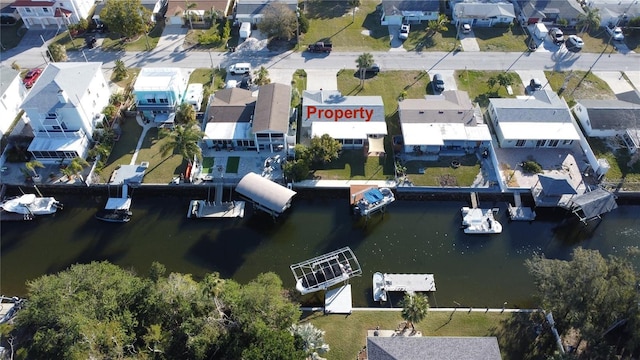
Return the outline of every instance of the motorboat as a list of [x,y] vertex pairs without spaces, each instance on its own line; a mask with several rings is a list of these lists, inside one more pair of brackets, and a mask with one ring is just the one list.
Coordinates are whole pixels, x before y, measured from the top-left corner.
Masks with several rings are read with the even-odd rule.
[[[378,211],[383,211],[386,207],[386,206],[395,201],[394,193],[388,188],[379,188],[372,187],[361,193],[362,197],[354,203],[354,212],[359,215],[364,216],[368,216]],[[355,194],[352,196],[356,196],[360,194]]]
[[108,222],[122,223],[131,221],[132,212],[130,211],[131,203],[131,198],[127,195],[128,191],[128,186],[125,184],[122,191],[123,192],[121,197],[109,198],[103,210],[98,211],[95,217],[100,220]]
[[462,207],[461,211],[462,215],[462,226],[466,234],[497,234],[502,232],[502,224],[495,219],[498,209],[482,209],[478,208]]
[[387,294],[384,285],[385,285],[384,280],[384,274],[376,271],[373,275],[373,281],[372,279],[373,287],[373,300],[377,302],[387,302]]
[[290,266],[296,280],[296,288],[302,295],[323,290],[326,290],[332,286],[348,281],[352,277],[361,275],[362,271],[357,259],[349,247],[340,249]]
[[11,213],[34,216],[45,215],[50,215],[56,213],[57,210],[62,208],[62,204],[53,197],[39,197],[34,194],[25,194],[20,196],[8,199],[0,204],[0,207],[4,210]]

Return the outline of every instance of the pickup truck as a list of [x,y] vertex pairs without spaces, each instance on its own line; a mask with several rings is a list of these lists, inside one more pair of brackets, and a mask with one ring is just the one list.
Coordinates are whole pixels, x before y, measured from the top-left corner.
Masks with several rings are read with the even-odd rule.
[[327,53],[331,52],[332,48],[332,44],[331,43],[321,42],[317,42],[309,45],[307,49],[310,52],[322,52]]

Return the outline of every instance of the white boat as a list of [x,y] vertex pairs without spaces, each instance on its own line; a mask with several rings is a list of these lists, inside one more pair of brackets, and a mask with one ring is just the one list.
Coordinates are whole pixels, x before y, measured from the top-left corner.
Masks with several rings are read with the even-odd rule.
[[103,221],[110,222],[115,222],[122,223],[130,221],[132,214],[130,210],[131,204],[131,199],[128,195],[128,186],[123,184],[122,196],[117,198],[108,198],[107,202],[103,210],[98,211],[96,218]]
[[373,300],[377,302],[387,302],[387,294],[384,285],[384,275],[378,271],[373,274]]
[[362,216],[368,216],[378,211],[383,210],[386,206],[395,201],[394,193],[388,188],[380,188],[380,189],[373,187],[362,192],[362,197],[354,205],[354,212]]
[[50,215],[55,213],[60,208],[62,208],[62,204],[53,197],[39,197],[34,194],[24,194],[24,195],[6,200],[0,204],[0,207],[5,211],[18,214],[31,215],[37,216],[40,215]]
[[345,282],[355,276],[361,275],[362,271],[358,262],[350,247],[345,247],[323,255],[295,264],[290,266],[296,280],[296,288],[302,295],[323,290],[326,290],[332,286]]
[[462,225],[466,234],[498,234],[502,232],[502,225],[494,217],[497,212],[497,209],[484,209],[464,207],[461,209],[462,217]]

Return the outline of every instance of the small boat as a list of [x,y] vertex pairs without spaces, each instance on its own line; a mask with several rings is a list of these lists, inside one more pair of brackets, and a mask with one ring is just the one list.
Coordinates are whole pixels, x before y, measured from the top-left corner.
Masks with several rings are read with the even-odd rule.
[[55,214],[58,209],[62,209],[62,204],[53,197],[39,197],[34,194],[24,194],[24,195],[8,199],[0,204],[0,207],[7,212],[11,213],[34,216]]
[[108,198],[107,202],[103,210],[98,211],[95,217],[100,220],[108,222],[113,222],[122,223],[130,221],[132,214],[130,210],[131,204],[131,198],[127,196],[128,187],[125,183],[123,186],[123,193],[121,197],[113,198]]
[[[395,201],[394,193],[388,188],[379,188],[373,187],[362,192],[362,197],[354,203],[354,212],[359,215],[364,216],[368,216],[378,211],[383,211],[387,205]],[[351,196],[356,196],[360,194],[355,194]]]
[[502,232],[502,224],[495,219],[495,215],[499,211],[496,209],[484,209],[464,207],[461,209],[462,217],[462,226],[466,234],[498,234]]
[[385,285],[384,280],[384,275],[378,271],[373,274],[373,300],[377,302],[387,302],[387,294],[384,285]]

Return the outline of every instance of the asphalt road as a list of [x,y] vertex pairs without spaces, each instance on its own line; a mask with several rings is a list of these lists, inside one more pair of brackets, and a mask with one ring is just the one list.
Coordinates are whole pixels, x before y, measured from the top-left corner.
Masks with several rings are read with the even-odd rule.
[[[553,70],[557,71],[576,70],[613,71],[640,71],[640,55],[633,53],[621,54],[613,52],[597,53],[576,53],[560,50],[555,52],[516,53],[494,52],[404,52],[400,54],[396,52],[371,52],[376,62],[384,70],[454,70],[459,69],[480,70]],[[91,61],[102,62],[104,68],[113,68],[115,59],[122,59],[128,67],[142,67],[146,66],[192,68],[226,66],[238,62],[250,62],[254,68],[264,66],[270,69],[325,69],[356,68],[356,59],[363,52],[343,52],[335,51],[329,54],[312,54],[305,52],[293,52],[277,53],[266,50],[229,53],[213,52],[176,48],[162,48],[147,52],[108,52],[96,48],[68,52],[69,61]],[[45,63],[45,47],[31,47],[22,49],[18,48],[1,53],[0,59],[3,64],[10,65],[15,61],[23,68],[42,67]]]

